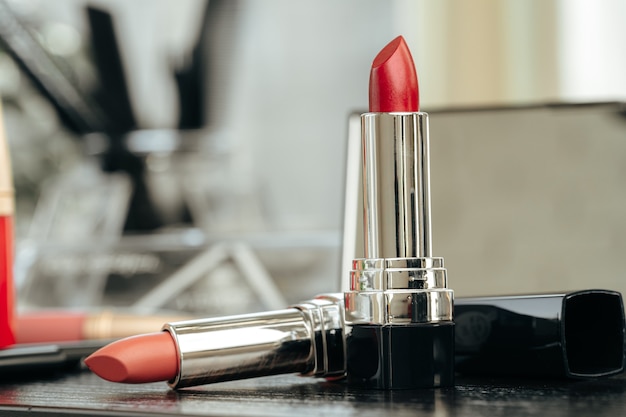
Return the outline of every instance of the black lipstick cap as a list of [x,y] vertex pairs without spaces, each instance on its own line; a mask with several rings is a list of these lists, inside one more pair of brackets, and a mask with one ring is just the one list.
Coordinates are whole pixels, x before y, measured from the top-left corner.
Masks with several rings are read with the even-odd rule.
[[383,325],[355,325],[347,339],[347,369],[348,383],[353,386],[376,389],[408,389],[450,386],[454,384],[454,322],[449,321],[438,323]]
[[619,292],[604,290],[585,290],[564,294],[463,298],[456,299],[454,311],[456,326],[456,371],[465,374],[511,376],[586,378],[613,375],[624,371],[624,347],[625,325],[623,300]]

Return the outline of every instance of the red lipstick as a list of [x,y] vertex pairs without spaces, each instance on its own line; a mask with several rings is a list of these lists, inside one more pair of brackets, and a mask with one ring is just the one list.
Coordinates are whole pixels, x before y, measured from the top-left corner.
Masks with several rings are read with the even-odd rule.
[[6,142],[2,120],[2,109],[0,106],[0,347],[12,345],[15,341],[13,328],[14,322],[14,297],[13,274],[13,229],[14,195],[8,146]]
[[419,96],[418,81],[413,59],[409,49],[403,37],[399,36],[382,49],[375,58],[371,67],[369,85],[369,112],[419,112]]
[[411,55],[403,37],[398,37],[385,46],[373,61],[370,76],[370,112],[361,115],[362,168],[363,258],[353,260],[350,275],[350,290],[345,293],[345,321],[352,326],[347,339],[347,375],[349,384],[376,389],[409,389],[452,385],[454,381],[454,346],[453,291],[447,288],[447,274],[442,257],[432,257],[430,198],[430,172],[428,114],[419,111],[417,76]]

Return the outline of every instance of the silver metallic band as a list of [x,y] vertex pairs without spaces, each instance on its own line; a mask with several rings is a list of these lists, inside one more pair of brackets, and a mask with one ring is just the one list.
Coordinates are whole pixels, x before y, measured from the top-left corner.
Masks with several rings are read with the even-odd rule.
[[386,291],[366,292],[350,291],[345,293],[346,313],[346,322],[352,325],[361,324],[375,324],[379,325],[392,324],[423,323],[432,323],[444,321],[451,321],[453,317],[453,291],[448,289],[439,289],[418,292],[409,290],[403,291]]
[[447,274],[442,257],[436,258],[395,258],[387,259],[355,259],[352,264],[352,269],[350,273],[350,290],[355,291],[378,291],[412,289],[423,290],[428,289],[441,289],[447,287]]
[[[453,291],[447,288],[447,272],[443,265],[443,258],[406,258],[404,259],[358,259],[353,262],[353,268],[350,274],[351,290],[345,293],[345,306],[346,322],[352,324],[428,323],[453,320]],[[425,267],[399,267],[397,266],[417,265]]]

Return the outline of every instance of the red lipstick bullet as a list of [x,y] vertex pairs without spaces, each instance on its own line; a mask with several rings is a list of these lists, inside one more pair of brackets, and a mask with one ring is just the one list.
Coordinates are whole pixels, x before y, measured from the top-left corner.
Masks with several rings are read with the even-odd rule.
[[399,36],[382,49],[375,58],[371,68],[369,84],[369,112],[419,112],[419,96],[418,81],[413,59],[409,49],[403,37]]

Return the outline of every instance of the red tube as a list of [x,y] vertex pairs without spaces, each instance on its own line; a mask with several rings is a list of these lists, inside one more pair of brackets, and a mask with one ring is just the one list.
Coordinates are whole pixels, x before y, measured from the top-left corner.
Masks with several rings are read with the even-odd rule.
[[15,343],[15,338],[13,330],[14,320],[14,299],[13,276],[13,225],[12,216],[0,216],[0,316],[0,347],[5,347]]

